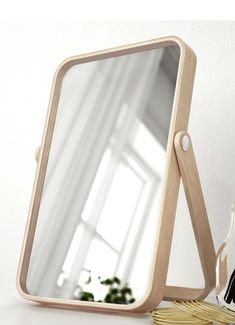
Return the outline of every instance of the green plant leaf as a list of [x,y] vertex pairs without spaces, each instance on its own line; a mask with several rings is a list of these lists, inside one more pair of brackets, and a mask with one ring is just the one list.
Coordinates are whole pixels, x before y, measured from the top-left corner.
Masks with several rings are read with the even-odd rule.
[[94,296],[91,292],[87,292],[85,291],[83,292],[82,292],[79,298],[80,300],[85,301],[94,301]]
[[110,279],[107,279],[100,282],[100,283],[104,285],[112,285],[113,283],[114,282]]
[[119,285],[121,284],[121,282],[119,278],[118,277],[114,277],[113,279],[113,283],[115,283]]

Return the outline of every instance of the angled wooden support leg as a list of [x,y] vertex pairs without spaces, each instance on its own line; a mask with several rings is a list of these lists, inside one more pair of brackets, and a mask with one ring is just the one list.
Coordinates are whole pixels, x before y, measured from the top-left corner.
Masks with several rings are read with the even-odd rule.
[[196,241],[200,259],[205,281],[205,288],[191,288],[172,286],[166,286],[164,300],[190,300],[203,299],[212,291],[215,286],[215,273],[216,255],[210,228],[207,214],[197,168],[191,140],[189,134],[186,132],[180,132],[176,134],[174,143],[177,160],[184,187],[185,192],[190,214]]

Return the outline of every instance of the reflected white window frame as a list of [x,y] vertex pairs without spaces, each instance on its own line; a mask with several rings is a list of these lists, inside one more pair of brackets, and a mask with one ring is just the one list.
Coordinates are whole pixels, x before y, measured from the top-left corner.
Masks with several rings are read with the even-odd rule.
[[[89,219],[86,221],[81,218],[80,219],[81,224],[83,225],[85,230],[88,229],[90,230],[90,244],[95,237],[99,238],[106,245],[112,250],[114,254],[118,256],[117,262],[113,276],[115,276],[117,272],[121,259],[122,259],[125,247],[125,242],[134,219],[135,219],[139,200],[140,200],[147,182],[152,183],[149,192],[153,194],[160,181],[160,176],[155,173],[157,172],[153,170],[135,149],[132,143],[128,142],[121,158],[120,163],[125,164],[125,166],[131,170],[142,183],[142,189],[140,194],[137,200],[137,203],[133,210],[133,214],[129,223],[125,238],[120,251],[116,250],[97,230],[97,224],[94,228],[89,223]],[[124,281],[122,282],[128,282],[128,274],[130,273],[131,263],[128,263],[128,268],[126,268],[124,276],[123,275]],[[110,140],[109,145],[106,150],[112,150],[115,145],[115,134]],[[83,271],[88,271],[83,265],[81,268],[80,274],[77,275],[77,285],[79,285],[79,281],[80,275]],[[136,238],[132,244],[132,251],[136,244],[137,239],[140,234],[139,230],[136,235]],[[59,276],[61,280],[61,274],[65,274],[65,279],[67,273],[63,266],[62,271]],[[145,123],[138,118],[138,123],[143,125],[146,127]],[[135,162],[135,166],[131,163],[131,159]],[[142,213],[141,221],[143,221],[144,213]],[[87,249],[86,256],[89,251],[90,245]],[[151,205],[151,201],[152,200],[148,201],[148,205]],[[72,239],[70,249],[73,244],[73,239]],[[60,282],[60,288],[64,284]],[[102,213],[98,216],[100,220]],[[153,195],[150,196],[153,198]],[[69,253],[69,250],[68,252],[67,257]],[[65,280],[69,280],[68,278]]]

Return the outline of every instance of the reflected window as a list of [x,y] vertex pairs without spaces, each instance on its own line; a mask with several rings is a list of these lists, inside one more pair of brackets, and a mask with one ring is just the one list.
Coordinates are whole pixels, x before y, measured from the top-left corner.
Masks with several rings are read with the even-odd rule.
[[[104,153],[85,205],[79,224],[72,241],[61,273],[58,278],[58,285],[61,285],[61,274],[68,280],[75,271],[77,286],[82,290],[89,290],[96,293],[96,299],[100,299],[100,293],[104,294],[101,287],[98,291],[99,279],[111,278],[117,276],[124,284],[129,282],[132,269],[136,259],[137,246],[141,244],[141,238],[145,230],[147,216],[149,216],[151,208],[156,198],[164,165],[165,150],[141,120],[136,118],[135,134],[130,137],[120,157],[116,153],[118,145],[118,132],[113,134],[108,147]],[[87,280],[92,277],[92,281]]]

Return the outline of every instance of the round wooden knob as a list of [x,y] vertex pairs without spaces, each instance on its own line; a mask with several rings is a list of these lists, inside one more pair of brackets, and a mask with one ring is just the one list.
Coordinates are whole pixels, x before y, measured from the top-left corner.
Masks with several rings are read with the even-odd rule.
[[40,152],[40,148],[39,146],[36,150],[35,155],[36,162],[38,162]]
[[184,135],[181,140],[181,146],[183,150],[183,151],[187,152],[189,150],[191,141],[190,140],[190,139],[188,135]]

